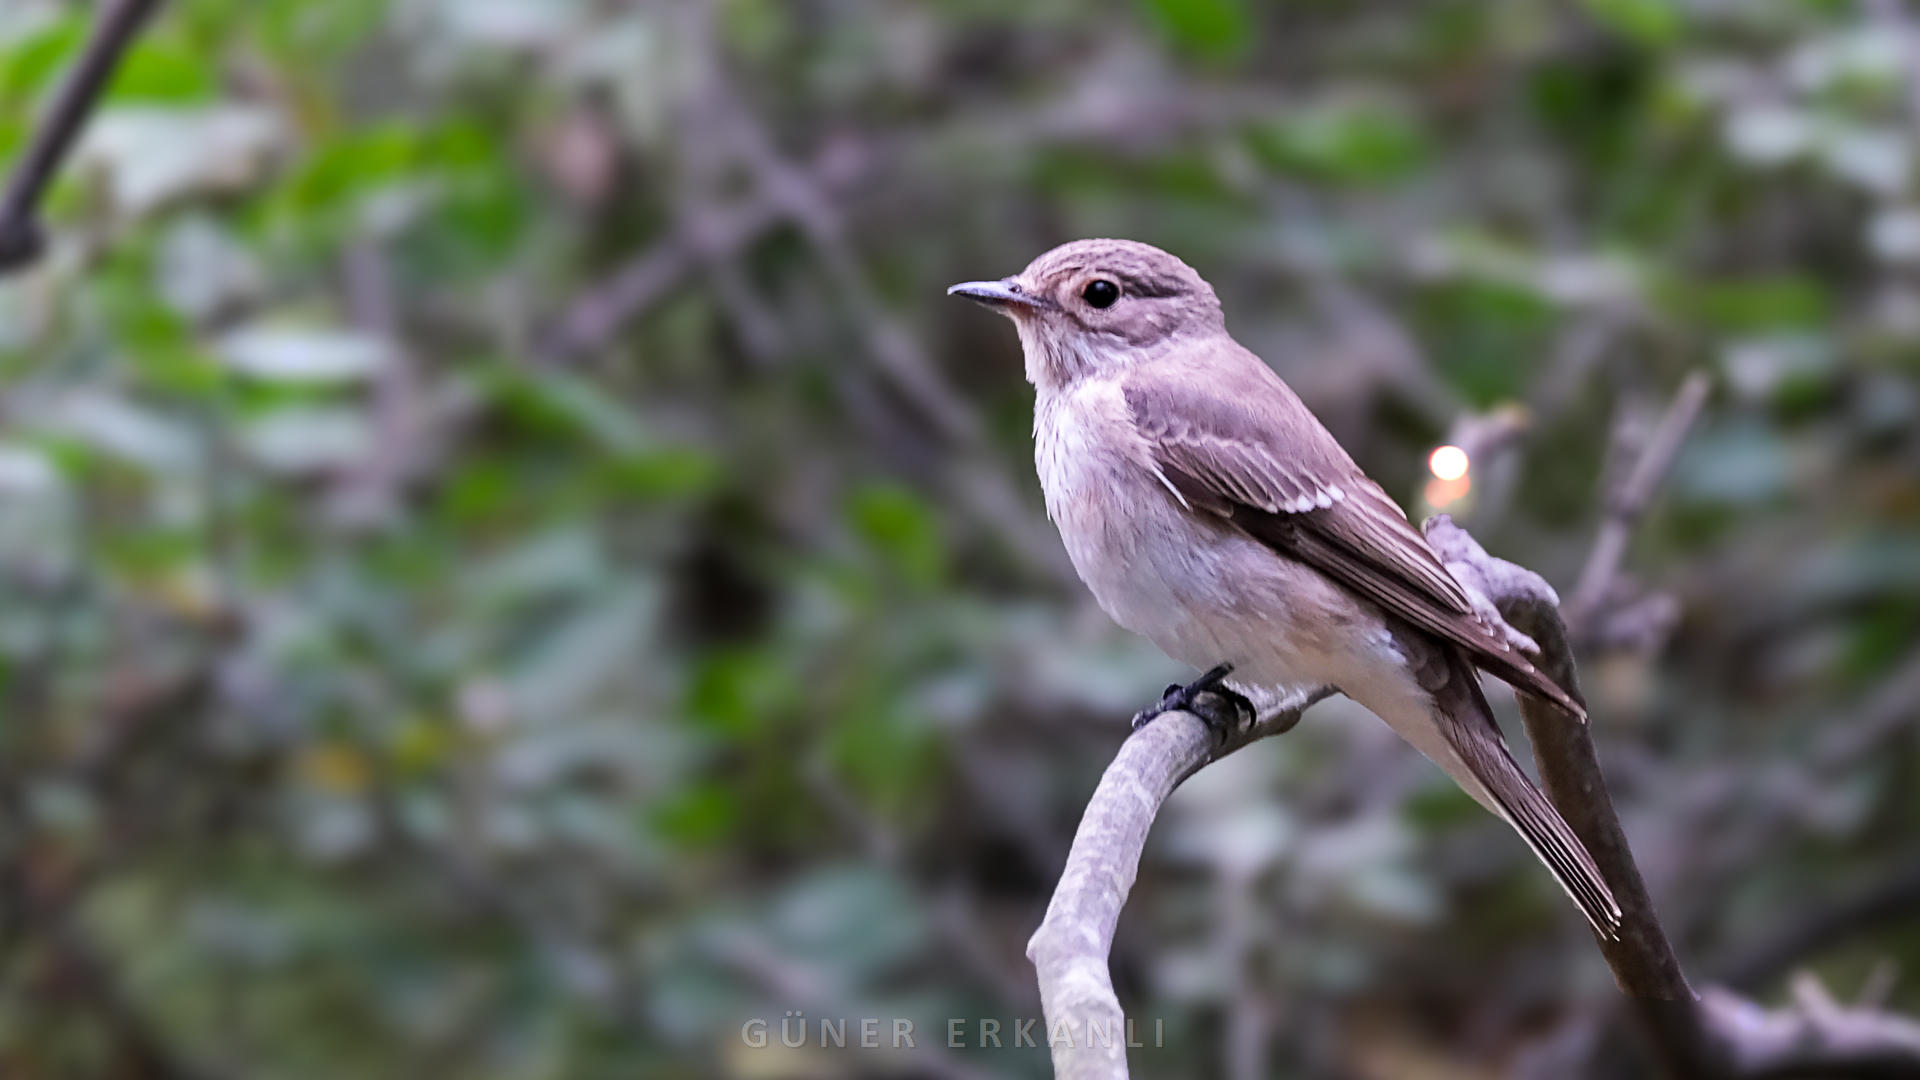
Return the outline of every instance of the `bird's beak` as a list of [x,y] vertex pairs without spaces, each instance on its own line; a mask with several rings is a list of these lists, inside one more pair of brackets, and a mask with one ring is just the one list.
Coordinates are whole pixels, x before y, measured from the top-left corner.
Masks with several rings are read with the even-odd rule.
[[951,286],[947,291],[948,295],[959,295],[972,299],[989,307],[1004,311],[1013,306],[1021,306],[1032,309],[1038,309],[1046,306],[1043,300],[1024,291],[1021,285],[1013,278],[996,281],[983,281],[965,282]]

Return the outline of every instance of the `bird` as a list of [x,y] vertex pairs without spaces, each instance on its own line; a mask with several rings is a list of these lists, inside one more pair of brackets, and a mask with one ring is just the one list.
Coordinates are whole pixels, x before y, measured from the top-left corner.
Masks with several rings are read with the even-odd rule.
[[1220,737],[1229,724],[1254,720],[1254,698],[1270,702],[1296,691],[1330,686],[1370,710],[1437,765],[1473,799],[1512,826],[1602,937],[1618,938],[1622,911],[1585,845],[1511,756],[1479,681],[1480,669],[1553,704],[1573,723],[1586,723],[1585,707],[1528,661],[1525,640],[1476,605],[1400,507],[1366,474],[1272,368],[1230,336],[1214,289],[1181,258],[1129,239],[1086,239],[1054,247],[1011,278],[958,283],[947,290],[1009,316],[1019,333],[1027,379],[1035,387],[1034,459],[1046,505],[1076,572],[1108,616],[1203,675],[1139,714],[1136,725],[1173,708],[1198,713]]

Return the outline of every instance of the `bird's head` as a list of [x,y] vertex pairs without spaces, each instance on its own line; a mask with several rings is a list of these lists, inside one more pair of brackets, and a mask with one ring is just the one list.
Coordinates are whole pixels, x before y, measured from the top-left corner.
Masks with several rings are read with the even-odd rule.
[[1090,239],[1064,244],[1038,257],[1018,275],[997,281],[968,282],[952,286],[948,294],[965,296],[1000,311],[1016,322],[1024,349],[1028,379],[1042,389],[1060,389],[1079,380],[1152,358],[1182,339],[1225,332],[1219,302],[1211,287],[1190,267],[1175,256],[1149,245],[1128,240]]

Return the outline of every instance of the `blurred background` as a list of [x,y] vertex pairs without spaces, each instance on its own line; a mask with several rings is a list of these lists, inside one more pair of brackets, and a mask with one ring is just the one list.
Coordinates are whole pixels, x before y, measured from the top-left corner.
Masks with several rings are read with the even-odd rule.
[[[974,1019],[1040,1016],[1025,946],[1060,870],[1079,812],[1137,708],[1189,675],[1095,610],[1044,519],[1030,457],[1031,394],[1005,321],[942,294],[950,282],[1009,275],[1056,242],[1108,234],[1167,246],[1217,285],[1234,334],[1273,364],[1416,519],[1446,508],[1497,554],[1542,571],[1570,601],[1603,762],[1653,893],[1692,975],[1776,1002],[1804,969],[1842,998],[1920,1011],[1920,363],[1920,22],[1891,0],[173,0],[129,54],[54,196],[48,256],[0,289],[0,1072],[18,1078],[1046,1077],[1043,1050],[973,1048]],[[1521,844],[1372,717],[1339,699],[1187,784],[1161,816],[1115,946],[1114,977],[1129,1016],[1163,1020],[1166,1046],[1133,1051],[1135,1075],[1388,1079],[1646,1075],[1587,931]],[[95,12],[75,1],[7,0],[0,8],[0,162],[13,159]],[[1582,571],[1634,465],[1690,372],[1712,388],[1647,515],[1633,519],[1621,572]],[[777,1024],[797,1009],[812,1019],[915,1017],[916,1051],[781,1050]],[[1443,443],[1468,450],[1465,477],[1436,481],[1428,456]],[[775,1025],[768,1050],[741,1043],[751,1017]],[[945,1018],[968,1017],[964,1050],[944,1046]]]

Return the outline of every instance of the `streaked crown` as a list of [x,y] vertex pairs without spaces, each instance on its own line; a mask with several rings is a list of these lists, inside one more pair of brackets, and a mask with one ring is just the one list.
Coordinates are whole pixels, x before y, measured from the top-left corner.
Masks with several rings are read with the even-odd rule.
[[1030,293],[1049,298],[1067,312],[1079,312],[1083,306],[1072,302],[1095,280],[1107,280],[1120,287],[1116,301],[1104,309],[1085,304],[1084,309],[1114,311],[1128,300],[1184,300],[1183,306],[1218,315],[1219,303],[1211,287],[1184,261],[1161,249],[1140,242],[1120,239],[1085,239],[1064,244],[1037,257],[1018,277]]
[[1065,244],[1043,254],[1007,283],[1032,300],[1005,308],[1019,326],[1030,380],[1038,386],[1064,386],[1086,376],[1139,363],[1193,338],[1225,334],[1218,296],[1203,278],[1182,260],[1149,244],[1117,239],[1088,239]]

